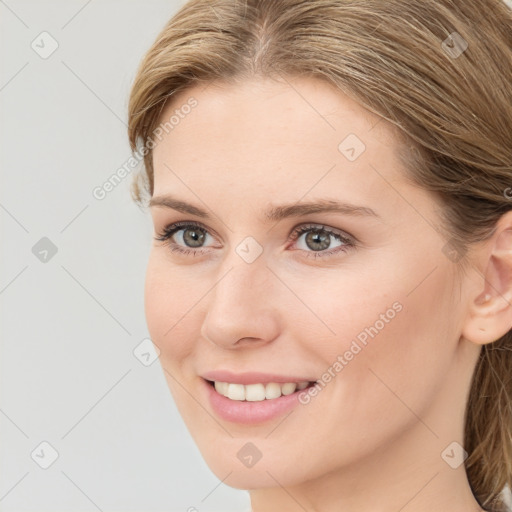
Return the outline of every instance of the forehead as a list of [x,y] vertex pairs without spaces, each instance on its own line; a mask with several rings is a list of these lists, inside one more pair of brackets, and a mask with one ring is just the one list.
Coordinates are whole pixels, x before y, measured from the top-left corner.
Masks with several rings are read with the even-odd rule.
[[[215,122],[215,128],[226,128],[225,122],[236,122],[238,134],[242,128],[254,127],[254,131],[258,128],[265,127],[274,133],[282,129],[281,138],[286,138],[287,133],[293,137],[302,134],[317,135],[318,139],[329,131],[338,133],[348,126],[354,129],[360,136],[380,123],[379,129],[372,134],[391,138],[393,126],[386,122],[382,123],[382,118],[365,109],[356,101],[327,82],[311,77],[285,77],[281,80],[258,78],[233,83],[224,81],[211,82],[205,85],[197,84],[179,92],[169,101],[160,118],[160,123],[164,123],[174,115],[174,123],[200,126],[205,123],[210,125]],[[195,100],[196,106],[192,109],[186,105]],[[177,131],[178,126],[174,125],[172,129]],[[210,134],[215,138],[215,131]]]
[[390,188],[382,176],[393,181],[399,179],[398,141],[390,124],[362,107],[356,102],[329,84],[311,78],[287,79],[280,82],[262,79],[233,84],[219,82],[194,86],[179,92],[162,112],[160,122],[165,128],[154,150],[155,195],[178,189],[192,199],[191,192],[212,194],[212,188],[229,187],[234,194],[240,193],[255,198],[260,195],[269,199],[278,193],[280,198],[297,201],[306,194],[313,195],[328,192],[337,196],[369,197],[382,195],[382,188]]

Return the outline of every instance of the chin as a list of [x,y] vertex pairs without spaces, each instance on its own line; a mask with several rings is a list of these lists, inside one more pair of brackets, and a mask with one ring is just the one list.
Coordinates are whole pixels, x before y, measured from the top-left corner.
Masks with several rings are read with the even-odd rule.
[[220,457],[218,453],[207,453],[202,452],[203,457],[210,470],[215,474],[217,478],[230,487],[243,490],[249,490],[280,486],[292,487],[305,481],[311,478],[311,475],[301,473],[300,468],[295,468],[299,471],[291,472],[290,470],[293,464],[290,464],[290,458],[280,454],[273,452],[273,456],[264,460],[264,456],[251,467],[244,467],[244,465],[237,457],[235,452],[234,458],[227,453]]

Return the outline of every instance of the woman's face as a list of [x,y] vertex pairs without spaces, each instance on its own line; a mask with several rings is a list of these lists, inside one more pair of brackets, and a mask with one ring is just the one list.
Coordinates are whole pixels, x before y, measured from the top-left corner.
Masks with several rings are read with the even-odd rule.
[[[380,472],[388,452],[401,453],[410,473],[427,464],[443,465],[442,450],[459,437],[466,391],[478,348],[460,337],[464,311],[465,282],[456,282],[454,257],[435,228],[439,223],[439,204],[427,191],[407,183],[391,127],[327,84],[307,77],[281,82],[255,80],[236,86],[211,84],[182,91],[164,111],[154,155],[155,183],[151,212],[157,237],[172,223],[181,223],[167,241],[154,241],[148,262],[145,293],[146,318],[151,337],[160,350],[160,359],[171,393],[185,422],[211,470],[228,485],[247,489],[291,485],[350,469],[352,477],[380,461]],[[204,379],[260,386],[230,386],[231,398],[222,397]],[[318,382],[315,389],[293,391],[268,382]],[[261,393],[277,391],[286,392],[281,398],[261,400]],[[243,375],[257,372],[270,375]]]

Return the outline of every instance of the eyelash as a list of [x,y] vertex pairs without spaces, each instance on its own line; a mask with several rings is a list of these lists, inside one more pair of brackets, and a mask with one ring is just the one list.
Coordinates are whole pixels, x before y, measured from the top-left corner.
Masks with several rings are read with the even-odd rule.
[[[333,256],[339,253],[344,253],[356,246],[355,240],[352,238],[333,231],[323,225],[317,224],[310,224],[296,227],[290,235],[292,241],[296,242],[301,235],[310,231],[317,231],[321,233],[325,233],[332,236],[346,245],[335,248],[335,250],[309,251],[301,251],[306,253],[306,257],[311,258],[324,258]],[[186,228],[198,228],[208,233],[208,229],[200,223],[196,222],[177,222],[164,227],[163,231],[153,238],[158,241],[165,242],[170,248],[172,252],[176,252],[187,255],[192,254],[194,255],[203,253],[202,248],[195,249],[189,248],[186,249],[170,241],[171,237],[176,233]]]

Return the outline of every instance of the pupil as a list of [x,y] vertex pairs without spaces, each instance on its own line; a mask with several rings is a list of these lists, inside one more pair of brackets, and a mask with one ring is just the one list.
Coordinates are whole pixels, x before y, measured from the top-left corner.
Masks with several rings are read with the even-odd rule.
[[[306,242],[308,246],[311,249],[316,251],[323,250],[327,249],[330,245],[329,240],[329,235],[324,233],[320,231],[310,232],[306,237]],[[312,242],[314,244],[321,244],[321,247],[316,246],[310,247],[308,242]]]
[[[203,242],[205,236],[204,233],[196,229],[186,229],[184,232],[184,239],[186,243],[192,247],[199,247]],[[188,234],[191,233],[191,235]]]

